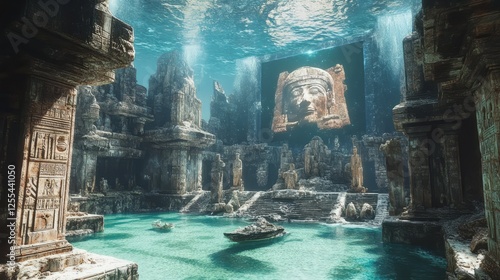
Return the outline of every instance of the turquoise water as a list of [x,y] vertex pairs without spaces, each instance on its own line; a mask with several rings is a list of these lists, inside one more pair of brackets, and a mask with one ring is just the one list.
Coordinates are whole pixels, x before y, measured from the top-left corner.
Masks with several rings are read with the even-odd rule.
[[[241,220],[199,216],[183,215],[176,213],[165,214],[145,214],[111,215],[105,217],[105,232],[82,238],[69,240],[75,247],[96,253],[133,261],[139,264],[139,272],[141,280],[171,279],[337,279],[445,279],[446,259],[420,249],[407,246],[383,244],[381,240],[381,229],[375,228],[313,224],[283,224],[289,234],[282,238],[258,243],[236,244],[223,237],[223,233],[248,224]],[[151,223],[158,219],[175,223],[175,228],[169,232],[160,232],[151,228]]]

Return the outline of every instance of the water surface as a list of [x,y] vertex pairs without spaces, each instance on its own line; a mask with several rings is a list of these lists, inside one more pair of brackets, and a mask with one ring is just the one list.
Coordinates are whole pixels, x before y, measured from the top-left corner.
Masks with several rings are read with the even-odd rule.
[[[381,229],[356,226],[336,226],[317,224],[283,224],[289,234],[280,239],[255,243],[236,244],[223,237],[223,233],[247,225],[244,221],[212,217],[182,215],[177,213],[155,214],[147,214],[110,215],[105,217],[105,232],[82,238],[69,239],[74,246],[92,252],[138,262],[140,279],[144,280],[177,279],[372,279],[445,279],[445,270],[446,262],[444,258],[417,248],[401,245],[382,244],[381,239]],[[175,228],[169,232],[160,232],[152,229],[151,223],[158,219],[175,223]]]

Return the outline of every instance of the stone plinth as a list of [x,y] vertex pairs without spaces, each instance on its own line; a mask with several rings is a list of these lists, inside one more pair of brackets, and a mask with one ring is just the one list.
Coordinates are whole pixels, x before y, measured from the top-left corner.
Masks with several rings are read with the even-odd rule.
[[421,246],[430,249],[443,251],[444,247],[444,242],[442,226],[441,223],[425,221],[412,221],[393,219],[386,219],[382,224],[382,229],[383,241],[387,243],[406,244]]
[[13,273],[9,273],[5,266],[0,266],[0,278],[8,280],[21,279],[44,279],[48,280],[67,279],[108,279],[113,280],[124,279],[135,280],[139,279],[138,271],[138,267],[135,263],[118,259],[111,257],[94,254],[78,249],[74,249],[71,252],[44,257],[36,260],[27,261],[16,264],[15,268]]

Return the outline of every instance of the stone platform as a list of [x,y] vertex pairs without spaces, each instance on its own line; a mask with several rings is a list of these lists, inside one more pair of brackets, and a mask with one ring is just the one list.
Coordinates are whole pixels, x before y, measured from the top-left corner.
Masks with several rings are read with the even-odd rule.
[[22,262],[15,264],[13,271],[9,271],[9,268],[5,265],[0,266],[0,279],[12,280],[16,279],[21,280],[35,280],[39,279],[50,280],[62,279],[67,280],[76,279],[95,280],[99,279],[114,280],[124,279],[129,280],[139,280],[138,267],[135,263],[111,257],[94,254],[78,249],[74,249],[70,252]]
[[82,235],[95,233],[104,231],[104,217],[101,215],[88,214],[84,213],[79,215],[72,215],[67,217],[66,230],[66,236],[78,236]]

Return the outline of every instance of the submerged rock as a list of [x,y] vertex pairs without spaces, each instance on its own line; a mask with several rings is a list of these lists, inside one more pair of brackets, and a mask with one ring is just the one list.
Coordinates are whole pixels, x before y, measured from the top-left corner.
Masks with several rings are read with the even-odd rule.
[[364,203],[361,210],[360,214],[360,218],[363,219],[372,219],[375,217],[375,213],[373,208],[370,204],[366,203]]
[[352,202],[348,204],[346,208],[346,215],[345,215],[347,220],[354,220],[358,218],[358,215],[357,210],[354,204]]

